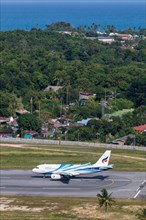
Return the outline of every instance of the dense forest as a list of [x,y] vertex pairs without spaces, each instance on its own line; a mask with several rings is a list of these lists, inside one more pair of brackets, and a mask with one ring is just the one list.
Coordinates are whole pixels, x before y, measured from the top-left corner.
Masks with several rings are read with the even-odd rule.
[[[1,56],[1,78],[0,83],[1,105],[0,116],[16,116],[16,110],[24,108],[37,115],[39,110],[39,120],[42,122],[45,117],[49,118],[58,117],[63,114],[72,121],[81,120],[90,117],[97,117],[102,120],[96,121],[98,125],[90,123],[84,128],[79,128],[86,130],[85,134],[81,136],[83,140],[94,139],[97,133],[104,133],[103,129],[105,118],[102,118],[101,109],[101,100],[106,100],[105,114],[110,114],[116,111],[124,109],[134,109],[134,113],[129,113],[128,119],[117,119],[112,121],[115,123],[119,120],[119,125],[124,126],[120,135],[120,127],[118,132],[114,131],[115,127],[111,130],[106,132],[106,135],[111,134],[116,137],[129,133],[127,123],[129,127],[146,123],[146,38],[138,32],[139,38],[134,41],[127,41],[126,44],[132,46],[124,48],[120,40],[111,44],[103,43],[97,40],[92,40],[85,38],[94,31],[94,26],[86,35],[86,31],[81,29],[76,30],[75,34],[64,34],[54,30],[54,26],[48,25],[46,29],[42,30],[35,28],[30,31],[19,30],[0,32],[0,36],[1,42],[0,46]],[[96,97],[85,102],[79,101],[79,93],[82,91],[95,93]],[[56,92],[50,91],[44,91],[48,85],[55,86],[60,86],[63,88]],[[74,133],[76,128],[71,128],[68,132],[68,138],[75,140]],[[138,119],[132,119],[136,111],[138,111],[137,116]],[[143,136],[139,142],[145,144]],[[115,93],[114,100],[110,95]],[[106,141],[102,136],[101,141]],[[71,119],[70,115],[76,115]],[[68,106],[66,109],[61,106]],[[72,107],[71,103],[75,104]],[[142,118],[138,115],[141,114]]]

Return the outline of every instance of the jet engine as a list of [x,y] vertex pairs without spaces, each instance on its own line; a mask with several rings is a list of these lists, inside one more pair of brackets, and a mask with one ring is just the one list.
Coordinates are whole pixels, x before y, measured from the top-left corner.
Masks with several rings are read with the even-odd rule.
[[59,180],[63,177],[59,174],[51,174],[51,179],[58,180]]

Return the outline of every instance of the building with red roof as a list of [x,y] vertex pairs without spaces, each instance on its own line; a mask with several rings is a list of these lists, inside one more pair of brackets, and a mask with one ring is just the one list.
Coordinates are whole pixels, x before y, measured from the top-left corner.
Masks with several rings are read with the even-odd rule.
[[79,95],[79,100],[87,100],[91,97],[95,97],[97,95],[95,93],[91,92],[80,92]]
[[135,126],[132,128],[136,131],[141,132],[146,132],[146,124],[143,125]]

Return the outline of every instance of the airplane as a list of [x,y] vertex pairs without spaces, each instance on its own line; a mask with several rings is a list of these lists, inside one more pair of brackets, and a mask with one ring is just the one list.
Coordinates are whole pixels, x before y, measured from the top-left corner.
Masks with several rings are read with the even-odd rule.
[[60,180],[64,178],[69,179],[78,175],[95,173],[98,172],[105,171],[113,168],[113,165],[108,165],[111,153],[111,150],[106,150],[100,158],[95,164],[88,163],[82,164],[43,164],[39,165],[32,169],[32,173],[33,172],[37,174],[43,174],[45,178],[46,175],[51,175],[51,179],[54,180]]

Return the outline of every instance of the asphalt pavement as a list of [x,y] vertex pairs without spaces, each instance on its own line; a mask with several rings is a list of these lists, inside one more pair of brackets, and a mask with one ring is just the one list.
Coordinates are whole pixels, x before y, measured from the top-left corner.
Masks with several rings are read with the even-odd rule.
[[37,175],[33,173],[29,170],[0,170],[0,195],[30,195],[53,196],[62,196],[85,197],[96,197],[97,193],[100,193],[101,189],[106,188],[108,191],[113,193],[112,196],[116,198],[125,198],[146,199],[146,172],[136,172],[106,171],[101,173],[97,173],[90,175],[79,176],[72,178],[68,181],[64,180],[59,181],[51,180],[48,175],[45,179],[42,175]]

